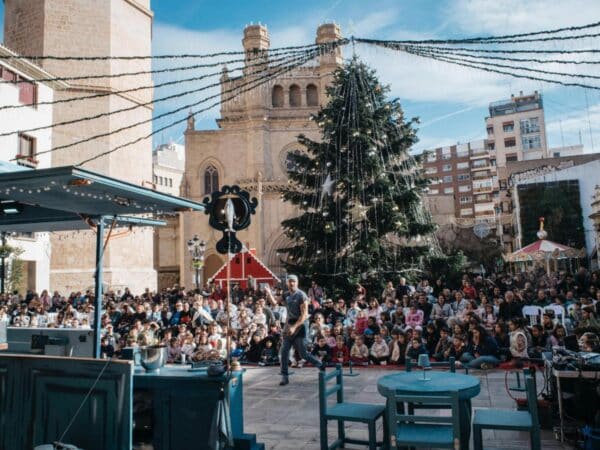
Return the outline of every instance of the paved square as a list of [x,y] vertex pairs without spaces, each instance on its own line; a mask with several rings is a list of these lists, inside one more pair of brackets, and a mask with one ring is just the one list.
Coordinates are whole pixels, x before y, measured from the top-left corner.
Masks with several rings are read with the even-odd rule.
[[[317,370],[312,368],[294,369],[295,373],[290,376],[290,385],[279,387],[278,368],[270,368],[247,368],[244,378],[245,431],[251,433],[256,433],[258,441],[264,443],[267,449],[319,450],[319,427]],[[515,403],[507,394],[505,387],[505,372],[498,370],[486,372],[473,370],[473,374],[481,379],[481,393],[473,399],[473,408],[481,408],[514,409]],[[384,399],[377,391],[377,379],[382,376],[394,373],[390,370],[370,368],[355,370],[360,376],[344,378],[345,388],[345,398],[349,401],[376,403],[384,404]],[[501,431],[484,431],[484,450],[517,449],[529,449],[529,433]],[[550,450],[572,448],[557,441],[552,431],[542,429],[542,448]],[[366,427],[350,423],[347,427],[347,436],[367,437]],[[331,443],[334,436],[335,424],[331,422],[329,429]],[[541,377],[538,373],[538,383],[542,383]]]

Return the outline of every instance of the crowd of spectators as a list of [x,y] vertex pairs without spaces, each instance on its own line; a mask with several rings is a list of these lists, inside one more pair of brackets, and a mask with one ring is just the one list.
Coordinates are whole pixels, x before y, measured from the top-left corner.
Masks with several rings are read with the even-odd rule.
[[[404,279],[395,285],[390,281],[382,292],[368,292],[359,284],[352,298],[332,298],[313,281],[306,291],[310,301],[307,339],[310,351],[320,360],[329,364],[388,365],[404,365],[407,358],[418,359],[419,354],[427,354],[435,360],[447,360],[453,356],[459,364],[472,368],[489,368],[506,361],[540,357],[542,352],[564,345],[566,336],[576,335],[582,350],[597,351],[600,322],[596,317],[600,292],[600,274],[580,269],[577,273],[497,274],[485,279],[481,276],[464,276],[461,283],[449,286],[442,280],[430,281],[424,278],[413,285]],[[168,346],[169,362],[214,360],[226,357],[228,341],[233,357],[245,364],[279,365],[282,328],[288,319],[282,289],[275,289],[272,301],[259,289],[232,288],[231,321],[225,309],[226,292],[218,286],[206,286],[200,293],[179,287],[136,295],[127,290],[106,293],[102,315],[102,353],[107,356],[118,355],[123,348],[163,343]],[[28,293],[23,296],[17,294],[0,297],[0,319],[15,327],[49,327],[82,328],[91,327],[94,315],[94,299],[92,291],[73,293],[66,297],[57,292]],[[291,353],[292,366],[300,366],[304,363]]]

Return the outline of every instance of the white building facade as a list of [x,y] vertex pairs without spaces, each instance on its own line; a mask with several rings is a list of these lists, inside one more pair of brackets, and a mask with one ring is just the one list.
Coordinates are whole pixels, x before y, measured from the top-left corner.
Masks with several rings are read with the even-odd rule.
[[[0,160],[6,163],[4,168],[5,172],[11,170],[10,164],[16,164],[27,167],[28,169],[47,168],[51,166],[51,153],[43,153],[51,148],[52,140],[52,128],[28,132],[29,129],[51,125],[53,120],[52,105],[39,105],[43,103],[53,101],[55,88],[59,88],[61,83],[38,83],[30,80],[52,78],[50,74],[30,62],[19,59],[0,59],[0,134],[16,131],[18,132],[7,136],[0,136]],[[6,233],[6,244],[23,252],[18,257],[24,262],[22,280],[19,286],[23,289],[38,291],[49,289],[50,265],[50,246],[49,233],[38,233],[24,234]],[[0,45],[0,55],[7,57],[17,55],[5,47]],[[18,108],[5,108],[15,106]]]

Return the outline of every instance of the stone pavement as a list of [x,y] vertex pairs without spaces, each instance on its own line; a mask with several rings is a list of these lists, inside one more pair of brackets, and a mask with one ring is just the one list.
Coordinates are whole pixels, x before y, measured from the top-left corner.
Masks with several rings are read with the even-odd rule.
[[[312,368],[294,369],[295,373],[290,376],[290,385],[279,387],[278,368],[259,368],[249,367],[244,377],[244,400],[245,432],[257,433],[257,441],[264,443],[268,450],[300,449],[319,450],[319,426],[317,370]],[[507,394],[505,387],[505,372],[500,370],[487,371],[475,371],[471,373],[481,379],[481,392],[473,401],[473,408],[488,408],[511,409],[515,408],[515,403]],[[355,370],[361,375],[354,377],[344,377],[345,389],[345,398],[349,401],[375,403],[384,403],[384,400],[377,391],[377,378],[393,373],[389,370],[371,368]],[[484,450],[517,449],[529,449],[529,433],[502,431],[484,431]],[[555,440],[554,433],[548,430],[542,430],[542,446],[543,450],[567,449],[572,448]],[[366,426],[359,424],[347,424],[347,435],[363,438],[367,436]],[[330,444],[335,434],[335,423],[329,423]],[[539,390],[542,385],[541,377],[538,373]],[[381,425],[377,435],[381,438]],[[521,392],[513,396],[524,396]]]

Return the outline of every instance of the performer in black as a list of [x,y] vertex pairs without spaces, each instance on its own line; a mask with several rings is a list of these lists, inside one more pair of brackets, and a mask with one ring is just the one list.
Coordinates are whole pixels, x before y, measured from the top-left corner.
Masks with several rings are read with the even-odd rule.
[[[282,378],[280,384],[281,386],[289,384],[288,372],[289,358],[289,353],[293,346],[298,352],[300,357],[310,362],[321,370],[325,370],[325,365],[315,357],[308,352],[305,345],[306,333],[306,329],[305,322],[308,318],[308,310],[309,300],[305,292],[298,288],[298,277],[295,275],[289,275],[287,281],[289,290],[284,296],[284,302],[287,309],[287,322],[283,331],[283,341],[281,351],[281,372]],[[275,302],[271,291],[267,285],[266,292],[272,302]]]

